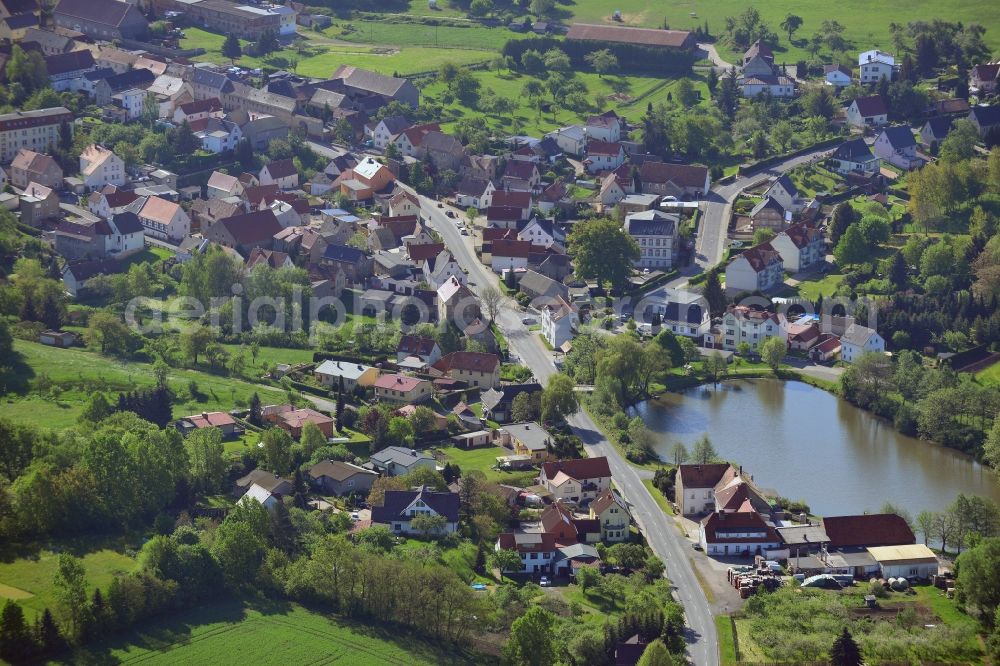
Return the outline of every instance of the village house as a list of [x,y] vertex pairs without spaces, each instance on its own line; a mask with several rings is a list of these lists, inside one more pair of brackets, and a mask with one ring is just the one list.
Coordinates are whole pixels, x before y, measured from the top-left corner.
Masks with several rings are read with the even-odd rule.
[[769,196],[765,196],[751,209],[749,216],[754,230],[767,229],[777,232],[782,230],[791,224],[792,212],[787,210],[778,200]]
[[912,131],[909,126],[901,126],[883,127],[877,137],[873,145],[873,152],[878,157],[901,169],[909,170],[923,166],[924,160],[917,155],[917,145]]
[[892,82],[895,69],[895,58],[891,55],[878,50],[870,50],[860,54],[858,58],[860,74],[860,83],[865,84],[878,83],[880,79],[885,79]]
[[262,167],[259,173],[258,178],[260,185],[276,185],[281,189],[294,189],[298,187],[299,183],[299,176],[292,159],[288,158],[271,162]]
[[254,248],[250,253],[246,260],[246,269],[248,273],[253,271],[258,266],[266,266],[274,269],[294,267],[294,263],[289,255],[283,252],[259,248]]
[[20,196],[20,218],[23,223],[32,226],[37,226],[39,222],[57,217],[60,213],[59,198],[54,189],[35,183],[29,183]]
[[26,149],[21,149],[17,153],[10,165],[9,175],[10,183],[15,187],[23,189],[33,182],[56,190],[62,186],[63,178],[63,170],[51,156]]
[[278,495],[290,495],[294,494],[294,487],[292,480],[283,478],[263,469],[258,468],[253,470],[246,475],[236,480],[235,485],[235,490],[237,494],[245,494],[252,486],[256,485],[271,493]]
[[80,155],[79,159],[81,176],[85,187],[91,191],[107,185],[123,186],[127,181],[124,161],[110,150],[97,144],[90,144]]
[[217,171],[213,171],[209,178],[206,188],[206,194],[208,199],[222,198],[226,198],[234,196],[240,196],[244,193],[244,188],[237,177]]
[[661,330],[668,330],[675,334],[695,339],[700,338],[710,331],[711,319],[707,301],[701,295],[686,289],[673,289],[662,287],[648,293],[639,301],[636,311],[636,317],[642,317],[642,321],[649,323],[654,314],[659,314],[661,319]]
[[503,384],[497,389],[491,389],[481,392],[481,401],[483,418],[495,421],[499,423],[509,423],[512,419],[512,409],[514,398],[523,393],[533,394],[540,393],[542,389],[541,385],[535,382],[520,384]]
[[491,207],[510,209],[516,209],[519,220],[527,219],[531,212],[533,204],[532,197],[532,193],[527,191],[515,191],[497,190],[493,192],[491,200]]
[[481,316],[481,312],[477,297],[464,283],[453,276],[437,289],[438,311],[438,322],[450,322],[456,324],[461,331],[472,321]]
[[708,168],[700,166],[662,163],[662,162],[644,161],[639,167],[639,179],[643,193],[675,197],[679,199],[695,199],[699,198],[709,191],[711,182]]
[[401,362],[408,358],[416,358],[427,365],[431,365],[441,358],[441,350],[434,338],[430,338],[407,334],[401,336],[397,349],[397,362]]
[[530,533],[522,532],[506,532],[499,535],[495,548],[496,551],[505,550],[513,550],[521,556],[521,567],[515,572],[522,572],[530,574],[549,571],[557,552],[554,535],[546,532],[534,532]]
[[190,232],[191,222],[189,216],[179,204],[160,197],[152,196],[147,198],[138,210],[137,216],[148,234],[153,237],[177,243],[184,239]]
[[624,500],[614,489],[608,489],[592,501],[589,507],[589,518],[600,521],[601,541],[608,542],[617,542],[626,541],[629,537],[630,513]]
[[766,291],[780,285],[783,281],[783,262],[780,254],[767,242],[749,249],[734,258],[727,264],[725,273],[726,277],[725,285],[727,292],[733,293],[761,291]]
[[175,427],[185,436],[196,430],[213,428],[220,431],[224,439],[235,436],[239,429],[235,419],[229,414],[225,412],[204,412],[200,414],[182,417],[175,422]]
[[857,138],[846,141],[838,146],[830,157],[834,170],[844,175],[855,173],[863,175],[870,175],[878,173],[880,168],[880,160],[872,152],[870,148],[863,139]]
[[235,149],[242,137],[242,131],[236,123],[223,118],[208,117],[190,122],[190,127],[195,136],[201,143],[203,149],[214,154],[224,153]]
[[368,495],[374,480],[378,478],[378,473],[347,462],[326,460],[313,465],[308,471],[309,478],[322,494],[338,496],[355,494]]
[[712,555],[730,556],[743,553],[758,554],[765,554],[769,551],[781,549],[782,543],[773,524],[762,515],[752,510],[716,511],[702,519],[699,525],[699,541],[705,553]]
[[516,160],[512,159],[507,161],[505,170],[502,180],[505,189],[512,190],[521,190],[533,192],[540,186],[541,180],[541,176],[536,164],[532,162],[524,160]]
[[372,387],[379,376],[379,369],[355,362],[345,361],[325,360],[316,367],[313,373],[318,383],[325,387],[335,390],[339,388],[342,381],[344,391],[349,393],[354,391],[356,387]]
[[682,516],[699,516],[715,510],[715,490],[724,486],[740,475],[738,469],[729,463],[714,463],[712,464],[683,464],[679,466],[676,477],[674,502]]
[[560,298],[569,299],[569,290],[567,286],[555,280],[529,269],[518,280],[518,290],[525,294],[533,301],[537,299],[544,299],[540,304]]
[[518,239],[530,242],[533,246],[540,247],[547,249],[552,249],[553,247],[562,248],[566,240],[564,232],[556,226],[553,220],[536,217],[530,220],[517,234]]
[[548,450],[551,436],[540,424],[533,422],[526,422],[502,426],[497,432],[496,440],[499,445],[511,449],[516,456],[526,456],[531,463],[536,464],[543,462],[548,458]]
[[540,313],[541,334],[552,349],[561,349],[563,345],[572,340],[579,326],[579,308],[560,296],[540,308]]
[[144,230],[136,215],[130,212],[124,212],[102,219],[87,223],[78,223],[65,221],[53,232],[54,246],[57,253],[70,261],[81,259],[103,259],[107,258],[122,259],[142,251],[144,247]]
[[554,501],[568,501],[580,504],[586,504],[608,490],[611,484],[611,473],[607,458],[602,457],[546,462],[542,464],[538,483],[551,493]]
[[62,270],[61,277],[65,290],[71,297],[76,298],[90,290],[90,284],[92,280],[100,276],[116,274],[122,271],[122,264],[116,260],[105,259],[101,260],[86,260],[67,263]]
[[989,94],[997,92],[1000,81],[1000,61],[986,64],[978,64],[971,69],[969,75],[969,83],[970,91],[977,92],[984,94]]
[[473,207],[480,210],[488,208],[492,205],[492,196],[496,190],[493,181],[467,178],[459,183],[456,193],[456,205],[463,208]]
[[240,214],[221,219],[206,230],[202,232],[206,239],[218,244],[235,250],[245,257],[256,247],[269,247],[275,234],[283,229],[274,214],[269,208],[260,211]]
[[824,65],[824,76],[826,84],[834,87],[838,89],[843,88],[851,84],[853,80],[853,74],[851,70],[838,63]]
[[[572,125],[563,127],[548,133],[544,137],[552,139],[563,153],[575,157],[579,157],[584,154],[586,147],[588,135],[588,130],[579,125]],[[621,138],[613,140],[618,142]],[[604,133],[600,129],[598,133]]]
[[623,201],[627,196],[619,181],[617,174],[613,172],[607,174],[601,181],[598,198],[602,205],[608,208],[613,207]]
[[376,398],[380,401],[402,404],[415,404],[430,399],[433,394],[433,387],[430,381],[423,379],[397,374],[384,374],[377,378],[374,384]]
[[422,451],[395,446],[390,446],[373,454],[370,458],[373,467],[386,476],[402,476],[421,468],[436,469],[436,464],[434,458]]
[[878,127],[887,123],[887,108],[880,94],[855,98],[847,108],[846,117],[848,124],[858,128],[873,127]]
[[81,82],[85,74],[97,68],[91,50],[79,50],[44,57],[46,69],[52,89],[58,92],[79,92],[81,88]]
[[925,147],[935,153],[940,143],[951,130],[954,122],[953,118],[943,116],[939,116],[928,119],[920,130],[920,141]]
[[679,217],[654,210],[649,210],[628,215],[625,220],[624,227],[625,232],[635,239],[640,248],[640,258],[632,263],[638,268],[668,270],[673,267],[678,250],[676,240]]
[[[467,278],[465,273],[449,250],[444,249],[435,255],[428,258],[423,262],[422,271],[423,279],[427,282],[431,289],[436,290],[452,278],[465,282]],[[407,245],[408,249],[422,247],[421,245]]]
[[290,404],[268,406],[263,409],[262,415],[264,422],[271,424],[286,431],[294,439],[298,440],[301,436],[303,427],[308,423],[316,425],[325,438],[330,439],[334,433],[334,419],[311,408],[296,408]]
[[851,324],[840,337],[841,347],[841,359],[848,363],[853,363],[862,355],[866,353],[882,353],[885,349],[885,341],[875,330],[858,324]]
[[348,197],[352,201],[360,202],[372,199],[375,194],[383,191],[395,181],[395,177],[387,167],[370,157],[366,157],[354,167],[344,172],[340,180],[341,193]]
[[781,257],[784,269],[794,273],[807,269],[825,258],[825,239],[821,230],[802,223],[798,223],[787,228],[770,241],[771,246]]
[[807,351],[817,344],[821,335],[819,326],[815,321],[809,320],[802,323],[796,322],[786,322],[785,329],[789,349],[795,351]]
[[968,118],[978,130],[981,137],[985,137],[988,133],[996,131],[1000,126],[1000,106],[996,105],[991,106],[983,105],[978,105],[971,108]]
[[[21,40],[22,46],[37,45],[43,55],[47,56],[76,50],[77,44],[73,37],[37,27],[37,21],[35,26],[25,28]],[[37,4],[33,0],[24,4],[33,11],[21,15],[32,15],[37,8]]]
[[599,115],[590,116],[586,123],[585,130],[587,139],[611,143],[616,143],[621,141],[623,137],[623,125],[621,119],[612,109]]
[[151,4],[160,15],[175,12],[181,12],[190,23],[223,34],[232,34],[241,39],[256,41],[269,32],[276,36],[293,35],[296,31],[296,20],[297,12],[290,7],[270,5],[245,5],[225,0],[152,0]]
[[452,379],[464,382],[470,387],[483,388],[494,388],[500,385],[500,359],[494,354],[478,352],[455,351],[445,355],[432,365],[432,369]]
[[787,175],[782,175],[775,179],[762,196],[773,199],[780,203],[783,208],[795,214],[801,212],[805,205],[804,201],[801,197],[798,188]]
[[774,313],[745,306],[730,306],[723,316],[720,332],[722,336],[721,345],[724,350],[734,351],[742,343],[747,343],[752,350],[757,350],[766,339],[772,337],[780,337],[784,339],[785,333],[778,316]]
[[585,165],[590,173],[599,173],[605,171],[612,171],[623,165],[625,158],[625,153],[620,143],[596,140],[592,139],[587,142]]
[[60,140],[60,129],[63,123],[71,125],[74,120],[74,114],[65,107],[52,107],[30,111],[17,111],[0,115],[0,163],[7,164],[13,160],[19,150],[26,149],[38,152],[46,152],[56,147]]
[[180,125],[185,122],[192,123],[198,120],[209,118],[220,118],[225,115],[220,100],[214,97],[182,103],[178,105],[173,114],[171,120],[176,125]]
[[247,490],[237,501],[238,505],[246,505],[251,502],[255,502],[259,504],[269,512],[275,511],[278,504],[282,502],[280,494],[268,490],[254,482]]
[[748,75],[744,74],[739,80],[740,89],[743,97],[752,99],[762,95],[765,91],[775,98],[790,98],[795,96],[795,82],[787,76],[771,74],[756,74]]

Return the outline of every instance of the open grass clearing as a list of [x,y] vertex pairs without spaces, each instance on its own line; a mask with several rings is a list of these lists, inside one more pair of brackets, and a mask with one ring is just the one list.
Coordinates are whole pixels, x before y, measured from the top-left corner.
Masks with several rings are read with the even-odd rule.
[[476,471],[482,472],[488,480],[500,483],[514,485],[532,485],[537,474],[535,470],[515,471],[502,471],[495,468],[497,456],[512,455],[512,451],[504,448],[491,446],[471,449],[467,449],[455,447],[447,447],[436,449],[444,455],[447,461],[458,465],[463,472]]
[[653,479],[643,479],[642,482],[658,505],[667,515],[671,516],[675,515],[673,508],[670,503],[660,490],[653,485]]
[[800,297],[808,299],[814,302],[821,296],[825,298],[830,297],[834,295],[844,279],[844,275],[837,273],[821,275],[818,279],[807,279],[800,282],[795,289]]
[[474,663],[471,657],[386,629],[353,623],[316,612],[297,605],[275,603],[245,607],[236,601],[202,607],[149,624],[137,630],[78,652],[72,660],[77,663],[157,664],[231,663],[238,656],[240,662],[270,664],[349,663],[359,666],[457,664]]

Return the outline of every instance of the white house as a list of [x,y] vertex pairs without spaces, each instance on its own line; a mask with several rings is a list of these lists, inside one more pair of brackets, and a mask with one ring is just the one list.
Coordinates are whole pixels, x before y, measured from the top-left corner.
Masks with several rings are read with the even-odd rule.
[[730,556],[743,553],[764,554],[768,551],[781,548],[782,543],[773,524],[768,523],[763,516],[755,511],[715,511],[702,519],[699,525],[699,540],[705,553],[712,555]]
[[798,189],[787,175],[782,175],[776,179],[768,189],[763,196],[765,199],[769,197],[777,201],[786,211],[790,211],[795,214],[799,213],[804,208],[805,203],[801,197]]
[[566,127],[560,128],[545,135],[546,137],[554,140],[563,153],[574,156],[579,156],[583,154],[586,148],[588,134],[586,129],[579,125],[571,125]]
[[553,302],[542,307],[540,320],[542,336],[553,349],[558,349],[565,343],[572,340],[574,332],[579,324],[578,308],[561,297],[556,297]]
[[136,215],[129,212],[115,214],[106,220],[112,233],[106,238],[106,251],[109,256],[121,259],[144,250],[145,246],[145,239],[144,228]]
[[373,145],[377,148],[383,150],[393,141],[393,138],[412,125],[410,122],[401,116],[388,116],[377,123],[371,133]]
[[246,493],[239,499],[237,503],[242,504],[246,504],[249,502],[257,502],[269,511],[273,511],[281,500],[280,496],[255,483],[253,483],[248,489]]
[[786,76],[782,75],[744,75],[739,81],[742,96],[746,98],[754,98],[767,91],[775,98],[789,98],[794,97],[795,91],[794,81]]
[[536,573],[549,571],[553,560],[557,552],[554,535],[547,532],[507,532],[499,535],[495,550],[513,550],[521,556],[521,567],[516,570],[504,570],[509,573]]
[[742,292],[765,291],[775,287],[782,283],[784,266],[781,256],[768,242],[749,249],[731,260],[726,266],[726,291],[731,292]]
[[853,172],[868,175],[879,172],[880,166],[880,160],[872,152],[870,148],[862,138],[856,138],[843,143],[835,150],[830,159],[834,164],[834,168],[837,172],[845,175]]
[[294,189],[298,187],[299,183],[299,176],[297,171],[291,158],[274,161],[262,167],[258,178],[260,185],[266,185],[277,184],[280,189]]
[[190,217],[179,204],[156,196],[152,196],[145,199],[138,208],[137,214],[148,235],[163,240],[167,240],[178,243],[190,234]]
[[407,474],[420,468],[436,469],[436,463],[433,457],[422,451],[395,446],[390,446],[371,455],[370,460],[375,468],[387,476],[399,476]]
[[599,457],[571,460],[563,460],[543,463],[538,480],[540,485],[553,494],[553,501],[584,503],[595,499],[609,489],[611,484],[611,473],[607,458]]
[[851,84],[853,79],[852,71],[840,64],[829,64],[824,66],[824,76],[826,84],[838,88],[842,88]]
[[233,196],[240,196],[244,193],[244,188],[237,177],[217,171],[213,171],[207,183],[206,190],[207,199],[221,198],[225,198]]
[[877,83],[880,79],[884,78],[891,81],[895,68],[895,60],[893,56],[878,50],[871,50],[859,54],[859,60],[860,80],[862,84]]
[[908,544],[904,545],[870,547],[866,550],[877,562],[884,578],[894,578],[898,577],[909,578],[929,579],[939,573],[939,563],[936,555],[930,548],[923,544]]
[[398,534],[418,534],[422,532],[411,524],[414,518],[421,516],[439,517],[443,519],[442,524],[438,529],[437,534],[450,534],[456,532],[459,515],[459,493],[432,491],[429,487],[423,486],[413,490],[385,490],[382,506],[372,506],[372,522],[387,525],[392,532]]
[[127,180],[124,161],[110,150],[97,144],[90,144],[80,155],[79,159],[81,176],[85,186],[89,190],[95,190],[107,185],[124,186]]
[[459,207],[466,208],[472,207],[481,210],[489,208],[492,204],[492,196],[496,189],[492,181],[468,178],[460,182],[456,192],[456,203]]
[[771,247],[780,254],[785,269],[793,273],[803,270],[824,259],[825,253],[825,243],[823,234],[821,230],[798,223],[779,233],[770,242]]
[[677,230],[680,218],[676,215],[667,214],[654,210],[648,210],[630,214],[625,218],[624,231],[635,239],[640,249],[640,258],[633,264],[639,268],[668,270],[672,268],[677,252]]
[[443,250],[435,257],[428,258],[424,263],[422,269],[424,278],[428,283],[432,289],[436,290],[446,283],[453,276],[463,282],[467,279],[465,274],[462,269],[449,250]]
[[662,330],[668,330],[677,335],[698,339],[708,333],[711,327],[711,319],[708,303],[700,294],[684,289],[673,289],[662,287],[643,296],[636,307],[635,317],[645,323],[652,323],[652,316],[657,313],[660,317]]
[[141,117],[145,110],[145,103],[148,92],[140,88],[130,88],[113,95],[111,99],[126,111],[126,120],[135,120]]
[[778,316],[774,313],[745,306],[731,306],[724,315],[721,328],[722,336],[722,347],[726,350],[734,350],[742,343],[747,343],[755,351],[767,338],[774,337],[786,338],[786,333],[782,326]]
[[315,368],[314,373],[315,378],[323,387],[338,388],[342,378],[345,392],[352,392],[356,386],[365,387],[373,385],[379,375],[379,369],[354,362],[344,361],[325,360]]
[[414,194],[402,189],[389,199],[388,208],[388,214],[390,217],[413,216],[419,216],[421,209],[419,200]]
[[194,134],[200,141],[204,150],[216,154],[234,150],[242,137],[242,132],[239,125],[229,120],[211,117],[195,121],[190,125]]
[[924,160],[917,155],[917,143],[909,126],[901,126],[883,127],[872,147],[874,154],[881,159],[887,161],[897,167],[906,170],[917,168],[923,164]]
[[851,324],[845,331],[841,337],[841,357],[844,362],[852,363],[863,354],[868,352],[881,353],[885,351],[885,340],[873,329],[856,324]]
[[560,231],[556,227],[552,220],[536,217],[531,220],[522,230],[518,232],[518,239],[530,242],[534,245],[543,247],[548,249],[557,243],[561,245],[565,242],[565,235]]
[[854,99],[847,109],[846,116],[848,124],[858,128],[871,127],[878,127],[887,123],[887,109],[883,99],[879,94]]
[[601,141],[592,139],[588,141],[586,151],[587,157],[585,163],[589,172],[596,173],[603,171],[613,171],[623,164],[625,159],[624,150],[620,143]]
[[623,128],[621,120],[617,114],[613,111],[607,111],[607,112],[588,118],[585,130],[586,136],[588,140],[594,140],[606,142],[616,143],[622,140],[623,132]]

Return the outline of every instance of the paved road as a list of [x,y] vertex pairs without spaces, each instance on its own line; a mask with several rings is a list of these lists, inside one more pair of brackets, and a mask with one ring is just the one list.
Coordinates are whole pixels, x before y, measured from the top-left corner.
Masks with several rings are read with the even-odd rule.
[[[648,472],[638,470],[627,463],[585,412],[581,411],[569,419],[569,423],[583,442],[588,455],[608,457],[615,484],[632,507],[633,515],[652,549],[665,562],[667,575],[675,586],[678,600],[684,605],[689,631],[688,639],[690,658],[700,666],[715,666],[719,663],[718,643],[712,611],[694,573],[690,560],[690,547],[670,518],[658,506],[642,482],[642,476],[649,477]],[[529,332],[521,322],[521,313],[509,298],[498,317],[497,323],[508,341],[512,350],[542,383],[556,372],[551,356],[536,335]],[[470,237],[461,235],[454,220],[447,217],[434,201],[421,197],[423,211],[433,228],[440,234],[460,265],[468,271],[470,280],[476,284],[476,290],[499,283],[497,276],[477,260]]]
[[726,247],[728,227],[732,204],[743,189],[753,183],[762,179],[778,176],[795,167],[815,160],[832,152],[832,149],[821,149],[791,158],[748,176],[742,176],[727,184],[715,185],[711,190],[705,200],[702,220],[697,241],[695,262],[703,270],[717,265],[723,258]]
[[698,43],[697,46],[700,52],[699,57],[707,59],[711,61],[716,69],[726,71],[735,66],[724,60],[719,54],[714,44],[708,43]]

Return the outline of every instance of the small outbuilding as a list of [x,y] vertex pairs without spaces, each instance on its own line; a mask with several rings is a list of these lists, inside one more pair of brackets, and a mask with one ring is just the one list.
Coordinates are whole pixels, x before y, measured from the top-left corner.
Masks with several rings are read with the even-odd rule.
[[883,578],[895,578],[899,577],[927,579],[939,574],[939,563],[937,557],[930,548],[922,544],[873,547],[867,549],[878,564]]

